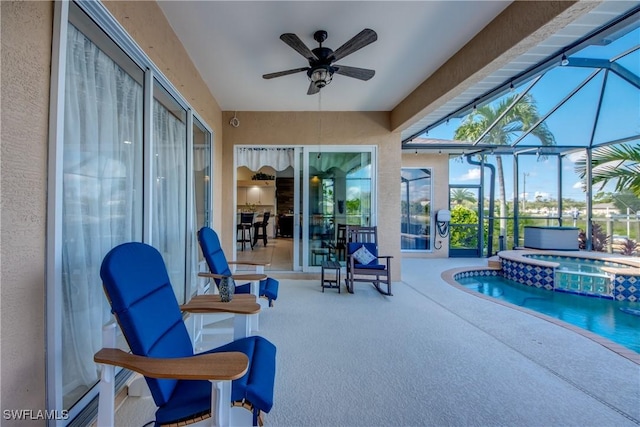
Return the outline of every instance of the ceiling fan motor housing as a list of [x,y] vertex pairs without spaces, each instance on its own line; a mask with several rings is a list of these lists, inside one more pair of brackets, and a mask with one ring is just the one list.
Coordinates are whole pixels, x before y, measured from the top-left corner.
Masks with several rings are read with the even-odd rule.
[[[310,68],[307,72],[308,77],[314,84],[317,89],[321,89],[331,82],[335,68],[330,66],[332,59],[333,53],[332,49],[321,46],[312,50],[317,59],[309,59]],[[314,38],[320,43],[322,38],[317,35],[323,31],[319,31],[314,34]],[[324,37],[326,40],[326,32],[324,32]]]

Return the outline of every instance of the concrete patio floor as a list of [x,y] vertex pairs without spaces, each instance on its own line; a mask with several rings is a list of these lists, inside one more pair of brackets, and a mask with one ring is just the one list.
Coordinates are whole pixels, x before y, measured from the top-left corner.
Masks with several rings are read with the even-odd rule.
[[[266,425],[293,426],[412,425],[432,425],[629,426],[640,425],[640,365],[577,333],[547,321],[459,290],[440,278],[443,270],[474,265],[487,266],[487,259],[406,259],[402,260],[403,280],[394,284],[394,297],[382,297],[368,284],[357,284],[355,294],[330,290],[320,293],[319,278],[288,273],[272,273],[281,279],[280,299],[261,316],[261,334],[278,345],[278,370],[274,407],[265,419]],[[149,399],[129,398],[117,413],[117,425],[141,426],[152,418],[153,404]]]

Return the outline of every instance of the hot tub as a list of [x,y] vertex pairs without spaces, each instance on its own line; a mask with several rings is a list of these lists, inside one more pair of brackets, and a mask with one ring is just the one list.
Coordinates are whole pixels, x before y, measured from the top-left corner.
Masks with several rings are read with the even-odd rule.
[[574,252],[515,250],[499,252],[503,274],[507,278],[518,282],[522,284],[552,291],[560,291],[607,298],[623,301],[636,302],[640,301],[640,259],[636,257],[627,257],[595,252]]

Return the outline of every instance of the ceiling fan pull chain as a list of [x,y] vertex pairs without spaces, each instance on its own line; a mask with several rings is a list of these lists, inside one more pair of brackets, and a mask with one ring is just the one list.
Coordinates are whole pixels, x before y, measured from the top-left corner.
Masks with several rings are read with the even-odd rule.
[[319,115],[318,124],[318,153],[317,158],[319,159],[321,156],[322,131],[322,98],[322,92],[321,90],[318,94],[318,117]]

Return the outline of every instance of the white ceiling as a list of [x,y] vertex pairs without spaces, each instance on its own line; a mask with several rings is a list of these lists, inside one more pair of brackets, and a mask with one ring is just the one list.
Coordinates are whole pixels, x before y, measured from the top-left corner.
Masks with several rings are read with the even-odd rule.
[[319,109],[319,96],[306,94],[309,83],[305,72],[268,80],[262,78],[262,74],[308,66],[307,60],[279,39],[282,33],[295,33],[311,50],[319,45],[313,40],[313,33],[320,29],[328,31],[328,38],[323,45],[334,50],[365,28],[371,28],[378,33],[378,41],[336,62],[343,65],[374,69],[377,74],[367,82],[335,74],[332,83],[322,90],[321,110],[342,111],[390,111],[449,58],[509,5],[510,1],[270,1],[160,1],[159,5],[216,99],[223,111],[314,111]]
[[[447,0],[409,1],[158,1],[160,6],[223,111],[334,111],[390,111],[496,17],[512,1],[455,1]],[[630,9],[639,5],[640,1],[604,1],[587,14],[571,23],[536,46],[434,111],[401,129],[402,140],[407,139],[428,125],[476,99],[484,93],[550,56]],[[305,72],[268,80],[262,78],[263,74],[308,66],[307,60],[279,39],[281,33],[295,33],[311,50],[317,46],[312,33],[322,29],[329,33],[323,46],[336,49],[364,28],[371,28],[378,33],[378,41],[336,62],[340,64],[376,70],[375,76],[366,82],[336,74],[329,86],[322,89],[322,97],[306,95],[309,83]]]

